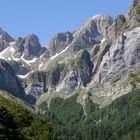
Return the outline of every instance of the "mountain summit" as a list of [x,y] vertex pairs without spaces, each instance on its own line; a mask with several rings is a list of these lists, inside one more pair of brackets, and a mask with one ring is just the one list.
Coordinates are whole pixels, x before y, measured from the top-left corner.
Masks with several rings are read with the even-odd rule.
[[[103,15],[97,15],[92,17],[83,25],[77,30],[73,32],[58,33],[45,47],[41,47],[38,37],[36,35],[32,34],[24,38],[20,37],[15,41],[8,33],[4,31],[0,28],[0,58],[5,60],[14,71],[17,76],[20,80],[26,94],[32,96],[37,100],[37,104],[41,102],[46,99],[53,94],[60,95],[63,93],[63,95],[68,96],[72,95],[77,91],[82,91],[83,94],[79,95],[79,98],[83,98],[88,97],[88,93],[90,92],[92,96],[96,96],[99,98],[106,97],[113,100],[131,91],[133,87],[125,82],[127,79],[130,73],[134,72],[139,69],[140,65],[140,28],[139,24],[140,14],[140,0],[134,0],[134,1],[127,15],[120,15],[113,19],[112,17]],[[83,104],[84,100],[79,103]]]
[[90,18],[78,29],[72,32],[65,32],[57,33],[44,48],[40,44],[39,39],[36,35],[32,34],[25,37],[18,37],[17,39],[13,39],[8,33],[0,28],[0,111],[2,115],[0,115],[0,139],[5,140],[17,139],[22,140],[140,140],[140,0],[134,0],[127,14],[118,15],[114,20],[112,17],[103,15],[96,15]]

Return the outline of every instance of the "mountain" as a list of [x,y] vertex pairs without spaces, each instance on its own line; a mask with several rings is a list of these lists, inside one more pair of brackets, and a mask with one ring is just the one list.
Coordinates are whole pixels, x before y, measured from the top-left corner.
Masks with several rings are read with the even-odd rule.
[[[24,134],[26,139],[42,140],[48,138],[49,134],[45,135],[46,126],[44,120],[36,118],[31,112],[26,111],[20,106],[21,111],[17,112],[15,109],[12,113],[17,100],[27,108],[31,105],[34,113],[46,120],[49,120],[54,123],[52,135],[59,140],[104,140],[139,140],[140,136],[140,114],[139,110],[140,104],[140,0],[133,0],[133,3],[127,14],[118,15],[114,20],[112,17],[103,15],[97,15],[90,18],[78,29],[76,31],[70,32],[57,33],[45,47],[41,46],[39,39],[36,35],[32,34],[25,37],[21,37],[14,39],[5,31],[0,28],[0,88],[2,91],[0,98],[4,105],[0,102],[0,109],[4,115],[6,113],[6,119],[11,120],[12,125],[17,124],[16,131],[21,135]],[[2,124],[10,129],[13,135],[15,128]],[[9,99],[15,100],[15,102],[6,101],[5,96]],[[16,118],[20,117],[22,119],[24,124]],[[21,116],[22,109],[26,112]],[[26,127],[19,127],[20,123]],[[28,127],[28,118],[30,121],[30,125]],[[41,127],[41,131],[37,129]],[[3,131],[6,132],[4,128],[3,126]],[[11,118],[15,118],[18,120],[15,120]],[[27,118],[23,118],[27,115]]]
[[[45,47],[41,47],[39,40],[37,36],[33,34],[27,36],[23,38],[21,37],[15,40],[10,37],[6,32],[1,29],[1,40],[7,42],[8,46],[4,46],[5,49],[0,51],[0,58],[5,60],[13,69],[15,73],[20,80],[20,82],[24,88],[26,94],[33,96],[37,99],[37,104],[48,98],[48,95],[52,94],[63,94],[69,97],[69,95],[73,95],[75,91],[82,90],[83,95],[79,95],[81,99],[87,97],[89,91],[93,96],[97,96],[99,98],[106,97],[110,99],[111,101],[133,90],[131,84],[126,84],[126,81],[130,73],[134,72],[139,69],[140,65],[139,61],[140,57],[139,53],[140,51],[140,45],[139,38],[140,40],[139,13],[139,1],[135,0],[132,5],[127,15],[118,15],[115,20],[109,16],[101,15],[97,15],[92,17],[83,25],[80,28],[73,32],[58,33]],[[83,104],[84,100],[80,103]]]
[[59,33],[51,40],[47,46],[48,52],[49,50],[50,56],[56,55],[54,54],[58,53],[57,54],[64,50],[68,45],[70,45],[73,39],[73,34],[71,32],[67,32],[65,33]]
[[2,51],[6,48],[8,47],[10,42],[14,41],[14,40],[7,32],[3,31],[1,27],[0,28],[0,51]]

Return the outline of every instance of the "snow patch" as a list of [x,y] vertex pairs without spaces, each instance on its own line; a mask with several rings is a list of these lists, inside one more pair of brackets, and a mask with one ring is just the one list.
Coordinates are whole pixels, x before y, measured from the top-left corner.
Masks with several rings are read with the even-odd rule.
[[38,58],[43,58],[44,54],[43,52],[43,54]]
[[8,60],[12,60],[9,56],[8,59]]
[[10,42],[9,45],[12,46],[16,44],[14,41],[12,42]]
[[10,51],[12,54],[15,52],[15,49],[12,47],[11,46]]
[[31,60],[25,60],[29,63],[35,63],[37,59],[38,58],[34,58]]
[[87,98],[87,95],[83,95],[82,99],[84,102]]
[[38,58],[33,58],[32,60],[28,60],[24,59],[24,55],[21,56],[21,60],[23,60],[26,64],[31,65],[31,63],[35,63],[37,59]]
[[43,62],[41,62],[41,64],[39,66],[39,71],[43,66]]
[[17,75],[18,77],[23,79],[27,77],[28,77],[29,73],[25,74],[27,75]]
[[6,48],[1,52],[0,53],[0,58],[3,59],[7,59],[3,56],[8,53],[8,51],[10,48],[10,46]]
[[13,57],[11,58],[15,61],[19,61],[21,59]]
[[54,59],[66,51],[71,45],[72,44],[69,45],[63,50],[59,53],[57,53],[49,58],[52,60]]
[[15,42],[12,42],[8,44],[10,45],[10,46],[6,48],[1,52],[0,53],[0,58],[3,59],[8,60],[12,60],[14,56],[13,57],[15,50],[14,46]]
[[102,44],[105,42],[105,38],[104,37],[101,41],[101,45]]

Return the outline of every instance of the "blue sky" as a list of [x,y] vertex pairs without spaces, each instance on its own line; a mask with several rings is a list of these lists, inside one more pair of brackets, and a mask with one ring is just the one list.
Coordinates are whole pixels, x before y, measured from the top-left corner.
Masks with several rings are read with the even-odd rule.
[[0,26],[5,30],[12,36],[16,38],[19,36],[25,36],[29,34],[33,33],[38,35],[41,43],[43,45],[47,44],[52,37],[58,32],[73,31],[75,30],[85,22],[88,18],[93,16],[97,14],[110,15],[113,17],[115,17],[119,14],[123,13],[127,13],[128,9],[130,6],[132,2],[132,0],[1,0],[0,7]]

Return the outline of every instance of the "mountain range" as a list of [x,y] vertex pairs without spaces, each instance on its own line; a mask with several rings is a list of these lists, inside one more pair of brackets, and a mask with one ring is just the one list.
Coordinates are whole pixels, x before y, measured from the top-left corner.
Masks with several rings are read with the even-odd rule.
[[76,96],[76,102],[82,106],[85,114],[89,114],[86,111],[86,101],[90,98],[92,102],[102,108],[108,106],[118,98],[135,90],[133,89],[139,89],[140,81],[134,82],[134,77],[140,70],[140,0],[134,0],[127,14],[118,15],[114,20],[112,17],[103,15],[97,15],[90,18],[78,29],[72,32],[65,32],[56,34],[45,47],[42,47],[37,36],[33,34],[15,39],[8,34],[7,32],[0,28],[0,89],[9,92],[13,97],[18,98],[29,103],[34,107],[36,111],[42,114],[47,111],[39,108],[40,106],[46,102],[48,109],[51,105],[51,102],[57,98],[68,100]]

